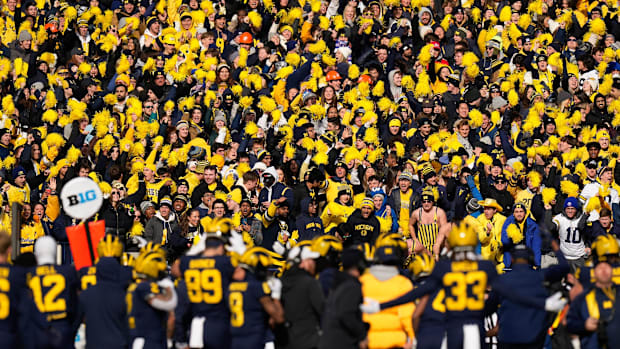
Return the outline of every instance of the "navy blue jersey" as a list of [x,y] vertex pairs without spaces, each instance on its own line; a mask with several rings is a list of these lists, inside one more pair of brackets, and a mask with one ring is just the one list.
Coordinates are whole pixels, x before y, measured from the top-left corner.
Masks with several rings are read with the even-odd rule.
[[[97,281],[96,272],[97,274],[97,265],[99,262],[93,266],[81,268],[78,272],[79,282],[81,290],[86,290],[89,286],[96,285]],[[119,275],[118,282],[125,287],[126,287],[131,283],[132,279],[132,268],[128,266],[121,266]],[[112,257],[101,257],[104,258],[114,258]]]
[[252,274],[248,272],[244,281],[231,283],[228,288],[229,292],[228,297],[231,316],[230,319],[230,324],[232,339],[232,348],[262,348],[265,341],[267,327],[268,315],[264,310],[260,300],[263,297],[269,296],[271,291],[266,282],[262,282],[256,279]]
[[48,322],[59,321],[72,321],[75,314],[77,302],[77,276],[75,270],[70,266],[43,265],[32,268],[27,274],[27,278],[28,286],[32,292],[35,303],[40,313],[46,317]]
[[80,294],[80,311],[86,325],[86,340],[88,349],[94,349],[123,348],[128,346],[128,329],[125,299],[126,289],[125,284],[118,281],[123,267],[115,258],[102,258],[97,264],[97,283],[90,286]]
[[445,297],[445,291],[442,289],[438,289],[430,294],[422,315],[420,321],[420,327],[427,325],[444,325],[446,308],[444,303]]
[[482,320],[484,315],[483,313],[485,302],[485,293],[488,285],[490,285],[497,276],[496,270],[492,262],[483,260],[477,261],[458,261],[440,260],[431,274],[427,282],[419,288],[422,289],[428,286],[433,292],[439,288],[444,290],[444,304],[447,318],[473,318]]
[[212,318],[214,317],[226,319],[230,318],[225,295],[225,291],[228,289],[234,269],[230,261],[229,257],[225,256],[201,257],[203,256],[183,256],[180,261],[180,268],[187,291],[187,296],[191,304],[192,317],[197,316],[206,316]]
[[85,291],[88,287],[96,284],[96,266],[92,266],[90,267],[84,267],[78,270],[78,275],[80,282],[80,289]]
[[[437,289],[428,295],[428,299],[424,308],[424,310],[420,318],[418,327],[416,331],[416,337],[418,341],[417,347],[421,349],[432,348],[440,348],[445,334],[445,313],[446,311],[444,302],[445,296],[445,291],[442,289]],[[422,285],[427,281],[424,278],[416,287]]]
[[129,331],[132,343],[136,338],[141,338],[152,345],[147,345],[144,347],[155,347],[165,348],[166,342],[166,328],[167,312],[156,309],[149,304],[149,300],[153,297],[164,292],[157,283],[150,281],[141,280],[130,285],[127,291],[126,299]]
[[18,323],[19,297],[22,293],[23,288],[25,284],[23,276],[17,269],[7,264],[0,264],[0,347],[7,348],[17,345],[15,341],[18,333]]

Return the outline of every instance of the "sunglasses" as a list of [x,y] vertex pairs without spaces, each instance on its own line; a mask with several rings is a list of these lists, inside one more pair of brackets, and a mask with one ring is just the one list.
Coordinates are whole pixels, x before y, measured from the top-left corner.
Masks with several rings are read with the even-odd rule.
[[425,203],[431,203],[434,201],[430,200],[423,200],[420,202]]
[[495,182],[497,183],[495,184],[504,184],[507,182],[503,180],[499,180]]
[[149,106],[144,106],[145,109],[151,109],[154,107],[151,105],[147,105]]
[[569,42],[572,41],[577,41],[577,39],[573,38],[569,38],[568,40]]
[[117,191],[112,191],[111,194],[114,195],[119,195],[121,194]]

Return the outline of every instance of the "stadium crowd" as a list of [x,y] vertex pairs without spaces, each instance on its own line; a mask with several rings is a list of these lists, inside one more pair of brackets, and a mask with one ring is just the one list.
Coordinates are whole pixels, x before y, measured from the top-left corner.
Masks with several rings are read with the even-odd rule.
[[[620,176],[620,19],[619,0],[370,0],[219,0],[79,0],[0,0],[0,191],[2,228],[0,235],[0,347],[9,348],[127,348],[442,348],[620,348],[619,288]],[[65,213],[58,195],[74,177],[90,177],[102,190],[105,202],[93,220],[105,220],[105,236],[96,247],[99,258],[94,265],[76,271],[65,228],[83,223]]]

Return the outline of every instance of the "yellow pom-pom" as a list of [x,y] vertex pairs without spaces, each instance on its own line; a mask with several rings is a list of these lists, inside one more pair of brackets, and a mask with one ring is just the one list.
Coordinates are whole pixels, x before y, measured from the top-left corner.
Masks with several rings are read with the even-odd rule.
[[248,108],[252,105],[254,100],[253,97],[249,96],[243,96],[245,97],[241,97],[241,98],[239,101],[240,106],[241,106],[244,108]]
[[542,191],[542,199],[544,204],[546,205],[550,205],[553,200],[555,200],[557,194],[555,189],[553,188],[544,188]]
[[277,107],[275,100],[264,95],[261,95],[259,99],[259,105],[260,109],[264,111],[266,113],[270,113],[274,111]]
[[301,61],[301,58],[297,53],[291,52],[286,55],[285,60],[287,63],[288,64],[294,67],[300,66],[299,65]]
[[49,123],[53,123],[52,124],[56,122],[58,118],[58,112],[54,110],[50,109],[44,112],[42,116],[42,121]]
[[285,151],[284,155],[290,160],[295,158],[296,149],[295,148],[290,142],[287,142],[285,146]]
[[481,112],[477,109],[472,109],[469,114],[470,120],[470,126],[473,128],[477,128],[481,126],[483,121],[483,116]]
[[257,28],[261,28],[262,24],[262,18],[260,14],[255,11],[250,11],[247,15],[253,27]]
[[354,64],[351,64],[349,67],[348,72],[348,76],[350,80],[354,80],[358,78],[360,75],[360,71],[358,66]]
[[115,94],[111,93],[105,95],[103,99],[105,104],[109,105],[113,105],[117,103],[117,98]]
[[508,100],[509,104],[513,107],[519,104],[519,97],[517,93],[514,89],[511,89],[508,93]]
[[532,187],[536,188],[540,187],[542,181],[542,177],[540,173],[536,171],[532,171],[527,175],[530,184],[531,184]]
[[310,44],[308,48],[311,53],[316,54],[320,54],[326,51],[327,48],[325,42],[322,40],[320,40],[315,43],[311,44]]
[[294,72],[294,68],[291,66],[287,66],[285,67],[280,69],[276,74],[276,78],[279,79],[285,79]]
[[384,83],[382,80],[379,80],[375,85],[372,90],[372,95],[376,97],[381,97],[383,96],[385,92]]
[[396,141],[398,142],[394,142],[394,145],[396,149],[396,154],[398,158],[402,158],[405,154],[405,147],[403,143]]
[[606,25],[603,19],[599,18],[590,21],[590,31],[595,34],[601,36],[605,35],[606,31]]
[[509,224],[507,228],[506,227],[506,232],[507,236],[511,239],[514,244],[518,244],[522,241],[524,237],[523,234],[516,224]]

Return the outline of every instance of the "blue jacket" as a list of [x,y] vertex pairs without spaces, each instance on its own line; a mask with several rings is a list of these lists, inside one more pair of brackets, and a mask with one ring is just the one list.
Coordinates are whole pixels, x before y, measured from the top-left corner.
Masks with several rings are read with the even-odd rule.
[[[383,202],[379,210],[375,210],[375,216],[383,218],[387,217],[387,211],[388,197],[382,189],[378,188],[370,192],[371,197],[377,194],[383,195]],[[389,233],[398,232],[398,217],[392,207],[390,207],[390,212],[392,219],[392,225]]]
[[[501,343],[520,344],[525,344],[538,342],[542,340],[546,334],[547,324],[547,318],[545,309],[531,306],[505,298],[501,298],[501,306],[498,311],[499,323],[499,339]],[[515,264],[512,270],[500,276],[498,282],[504,284],[507,288],[518,289],[525,296],[543,301],[548,297],[548,293],[544,285],[545,281],[558,281],[571,270],[561,252],[557,252],[559,264],[540,271],[533,270],[528,264]]]
[[[582,349],[597,349],[604,346],[599,345],[597,332],[591,332],[585,329],[585,321],[590,315],[587,304],[586,297],[589,293],[594,292],[600,315],[600,320],[606,320],[610,322],[606,329],[608,340],[609,348],[617,348],[617,344],[620,343],[620,331],[618,331],[618,316],[613,316],[614,312],[614,308],[618,307],[617,302],[613,307],[607,308],[602,305],[607,299],[603,292],[598,288],[594,287],[587,290],[582,293],[572,301],[567,317],[567,327],[570,332],[579,335]],[[620,288],[616,287],[616,301],[620,296]]]
[[[523,242],[534,252],[534,266],[540,266],[541,258],[541,233],[537,223],[528,216],[526,220],[525,234]],[[512,246],[515,245],[508,236],[506,230],[510,224],[516,223],[514,215],[510,215],[506,220],[502,228],[501,237],[504,253],[504,263],[506,268],[511,267],[511,256],[509,252]]]
[[258,200],[259,198],[259,203],[276,200],[283,196],[287,197],[288,203],[292,205],[293,201],[293,191],[284,184],[280,182],[275,182],[271,188],[272,193],[271,194],[271,200],[268,200],[269,195],[267,187],[260,190]]

